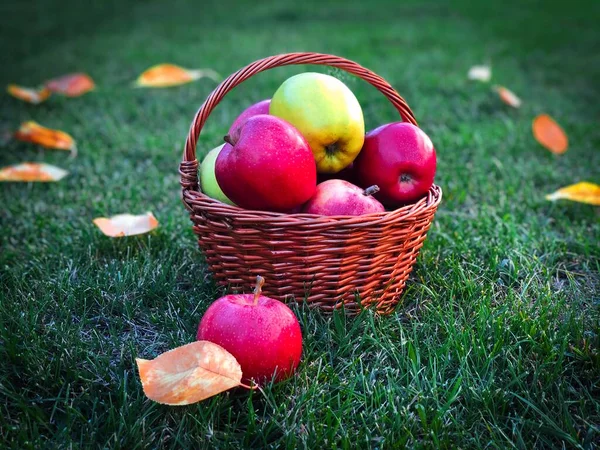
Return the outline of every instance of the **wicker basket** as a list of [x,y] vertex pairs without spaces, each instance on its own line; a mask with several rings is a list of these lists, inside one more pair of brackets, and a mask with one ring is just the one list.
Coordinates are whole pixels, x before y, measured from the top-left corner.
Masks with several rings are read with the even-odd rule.
[[248,291],[253,285],[257,274],[266,278],[264,294],[284,301],[291,296],[329,312],[344,305],[345,312],[356,313],[362,308],[375,306],[378,313],[385,314],[392,312],[398,302],[442,196],[442,190],[434,184],[426,197],[413,204],[388,212],[353,217],[347,216],[326,217],[306,214],[287,214],[247,210],[227,205],[206,196],[200,192],[198,180],[198,164],[195,151],[200,132],[211,112],[230,90],[255,74],[279,66],[305,64],[327,65],[342,69],[367,81],[383,93],[399,112],[403,120],[417,125],[413,114],[403,98],[382,78],[356,63],[337,56],[312,53],[291,53],[261,59],[232,74],[213,91],[198,111],[190,127],[180,168],[183,201],[190,214],[200,247],[203,251],[210,269],[218,283],[225,286],[237,286]]

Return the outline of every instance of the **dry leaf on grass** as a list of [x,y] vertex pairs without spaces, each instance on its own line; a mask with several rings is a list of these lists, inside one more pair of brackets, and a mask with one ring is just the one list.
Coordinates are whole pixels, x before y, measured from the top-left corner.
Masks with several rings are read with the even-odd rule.
[[14,137],[21,141],[34,143],[42,146],[48,148],[71,151],[73,157],[77,151],[75,140],[70,135],[60,130],[51,129],[44,127],[33,121],[29,121],[21,124],[19,130],[15,132]]
[[94,89],[95,89],[95,84],[92,78],[88,75],[84,73],[72,73],[74,74],[69,74],[53,79],[46,81],[45,84],[46,88],[53,92],[57,92],[69,97],[75,97],[80,96]]
[[568,139],[566,134],[562,128],[547,114],[542,114],[533,119],[532,128],[535,139],[542,145],[553,153],[558,154],[564,153],[568,147]]
[[93,222],[101,231],[104,235],[111,237],[120,237],[137,235],[146,233],[158,227],[159,224],[157,220],[151,212],[147,212],[146,214],[138,215],[122,214],[107,218],[102,217],[94,219]]
[[498,94],[501,100],[506,104],[515,108],[519,108],[522,103],[521,99],[508,89],[502,86],[494,86],[493,90],[494,89]]
[[197,341],[192,343],[175,348],[160,355],[152,360],[136,359],[139,373],[145,395],[150,399],[159,403],[171,405],[186,405],[200,401],[237,386],[241,385],[242,373],[241,368],[235,357],[220,346],[208,341]]
[[565,199],[573,201],[595,205],[600,205],[600,186],[589,182],[581,182],[564,187],[545,197],[547,200],[554,201],[561,199]]
[[212,79],[219,82],[220,77],[216,72],[211,69],[202,69],[190,70],[171,64],[159,64],[148,69],[140,75],[135,83],[137,87],[154,87],[158,88],[175,86],[191,82],[199,79],[205,77]]
[[468,72],[468,79],[472,80],[476,80],[484,82],[489,82],[491,78],[492,73],[491,72],[491,67],[487,65],[477,65],[470,68]]
[[45,87],[39,89],[29,88],[24,87],[13,84],[9,84],[7,88],[7,92],[12,96],[18,99],[34,104],[38,104],[46,100],[51,94],[50,90]]
[[58,181],[67,175],[68,172],[60,168],[44,163],[39,163],[28,162],[6,167],[0,169],[0,181],[19,182],[49,182]]

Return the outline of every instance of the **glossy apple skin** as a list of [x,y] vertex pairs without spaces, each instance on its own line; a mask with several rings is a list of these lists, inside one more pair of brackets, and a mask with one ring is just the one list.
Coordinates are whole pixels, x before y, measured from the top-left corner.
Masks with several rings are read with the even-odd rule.
[[278,89],[273,96],[270,107],[270,114],[280,117],[294,125],[306,139],[312,149],[319,173],[337,173],[350,164],[356,157],[364,142],[364,120],[361,106],[352,92],[343,82],[329,75],[311,72],[306,72],[288,78]]
[[303,209],[304,213],[323,215],[329,216],[340,215],[356,216],[386,211],[384,206],[371,195],[365,195],[363,189],[348,182],[343,180],[332,179],[323,182],[318,185],[315,195],[306,203]]
[[281,212],[287,212],[304,203],[314,194],[316,187],[316,166],[313,155],[305,139],[293,126],[282,119],[268,115],[256,115],[247,120],[240,130],[239,139],[232,145],[226,144],[217,157],[215,171],[217,181],[226,196],[238,206],[247,209]]
[[197,340],[208,340],[221,346],[233,355],[240,364],[245,382],[253,379],[259,383],[271,380],[275,374],[274,382],[284,380],[294,373],[300,361],[302,352],[302,335],[300,326],[294,313],[282,302],[261,295],[254,306],[254,294],[241,294],[221,297],[210,306],[202,318],[197,333]]
[[271,99],[267,99],[260,102],[254,104],[247,108],[236,118],[232,124],[229,129],[228,134],[232,135],[237,132],[239,132],[239,128],[251,117],[261,114],[269,114],[269,110]]
[[397,206],[415,201],[424,196],[432,186],[436,170],[436,151],[429,137],[419,128],[409,123],[397,122],[381,126],[367,133],[363,147],[354,163],[359,182],[361,186],[379,185],[380,191],[374,196],[386,206]]
[[216,179],[215,172],[215,165],[216,159],[224,144],[213,149],[206,155],[201,164],[199,170],[201,190],[208,196],[212,198],[233,206],[235,205],[222,191]]

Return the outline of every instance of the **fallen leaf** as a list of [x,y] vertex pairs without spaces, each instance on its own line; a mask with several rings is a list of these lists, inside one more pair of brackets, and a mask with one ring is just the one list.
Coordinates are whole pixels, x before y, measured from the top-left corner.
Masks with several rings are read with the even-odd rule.
[[534,136],[537,141],[553,153],[558,154],[564,153],[568,147],[568,140],[567,136],[561,127],[547,114],[540,114],[533,121],[532,127]]
[[241,384],[242,373],[241,368],[235,357],[220,346],[208,341],[198,341],[175,348],[160,355],[152,360],[136,359],[139,373],[145,395],[150,399],[159,403],[171,405],[185,405],[198,402]]
[[489,82],[491,78],[491,67],[487,65],[477,65],[470,68],[468,74],[468,79],[472,80],[476,80],[484,82]]
[[7,88],[7,92],[12,96],[21,100],[34,104],[38,104],[46,100],[51,94],[50,90],[45,87],[40,89],[28,88],[20,86],[13,84],[9,84]]
[[68,134],[62,131],[46,128],[33,121],[29,121],[21,124],[20,128],[14,135],[15,138],[22,141],[34,143],[42,146],[48,148],[64,150],[70,150],[74,156],[77,151],[76,144],[73,138]]
[[158,227],[159,224],[157,220],[151,212],[147,212],[146,214],[138,215],[122,214],[107,218],[102,217],[94,219],[93,222],[102,232],[104,234],[111,237],[121,237],[142,234],[149,232]]
[[95,84],[92,78],[88,75],[84,73],[75,73],[71,74],[68,74],[45,82],[45,86],[51,91],[60,93],[69,97],[78,97],[94,89],[95,89]]
[[564,187],[551,194],[545,196],[546,199],[552,201],[563,199],[600,206],[600,186],[589,182],[580,182],[575,184]]
[[502,86],[494,86],[494,89],[498,94],[501,100],[506,104],[515,108],[519,108],[522,103],[521,99],[508,89]]
[[68,172],[60,168],[44,163],[37,163],[28,162],[6,167],[0,169],[0,181],[19,182],[47,182],[58,181],[67,175]]
[[184,84],[205,77],[218,81],[220,77],[216,72],[211,69],[202,69],[190,70],[171,64],[159,64],[148,69],[139,76],[136,82],[136,86],[141,87],[169,87]]

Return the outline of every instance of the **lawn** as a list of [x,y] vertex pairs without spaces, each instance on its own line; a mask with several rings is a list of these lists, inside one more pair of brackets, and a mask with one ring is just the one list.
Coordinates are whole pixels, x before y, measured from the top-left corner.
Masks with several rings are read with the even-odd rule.
[[[97,91],[73,100],[56,96],[36,107],[5,95],[0,96],[0,126],[3,134],[28,119],[70,132],[78,142],[78,158],[14,141],[3,143],[0,166],[28,160],[48,162],[71,171],[68,177],[56,184],[0,184],[0,448],[439,448],[591,448],[600,443],[600,224],[598,207],[574,203],[545,201],[544,195],[576,181],[600,182],[599,2],[405,2],[372,0],[368,2],[250,2],[212,1],[68,2],[5,2],[0,5],[3,68],[0,82],[33,86],[48,78],[75,71],[87,71],[98,83]],[[207,78],[181,87],[159,90],[133,89],[131,83],[145,68],[164,61],[228,74],[261,57],[289,51],[320,51],[350,58],[382,75],[405,97],[436,146],[438,157],[437,181],[445,195],[397,312],[382,318],[368,311],[355,318],[323,315],[299,302],[292,304],[303,328],[305,350],[297,377],[259,392],[232,391],[188,407],[163,407],[145,398],[136,372],[135,356],[148,358],[193,340],[199,320],[211,301],[221,295],[203,261],[180,197],[178,166],[190,120],[216,84]],[[200,157],[217,144],[233,119],[245,106],[270,96],[287,76],[309,68],[340,76],[359,97],[369,128],[398,119],[393,107],[374,88],[342,72],[308,66],[270,70],[237,87],[212,114],[198,144]],[[96,216],[153,211],[161,226],[149,235],[119,239],[105,238],[91,222]],[[540,112],[550,113],[569,134],[570,149],[563,156],[552,155],[532,138],[531,119]],[[494,82],[508,87],[524,100],[518,111],[502,104],[488,85],[465,78],[470,66],[491,61]]]

